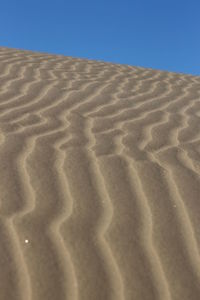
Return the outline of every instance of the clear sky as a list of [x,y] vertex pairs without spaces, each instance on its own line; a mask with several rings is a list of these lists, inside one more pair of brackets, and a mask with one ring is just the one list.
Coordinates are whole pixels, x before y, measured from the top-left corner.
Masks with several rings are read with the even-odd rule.
[[106,61],[145,67],[156,69],[187,73],[200,76],[200,0],[132,0],[70,0],[47,0],[0,0],[0,46],[10,47],[65,55]]

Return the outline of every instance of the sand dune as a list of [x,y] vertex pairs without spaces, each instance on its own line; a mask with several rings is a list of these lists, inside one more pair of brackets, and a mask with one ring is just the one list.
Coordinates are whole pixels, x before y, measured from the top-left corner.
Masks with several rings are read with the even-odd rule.
[[0,300],[191,300],[200,300],[200,112],[200,77],[95,61],[25,51],[0,47],[0,54],[0,218]]

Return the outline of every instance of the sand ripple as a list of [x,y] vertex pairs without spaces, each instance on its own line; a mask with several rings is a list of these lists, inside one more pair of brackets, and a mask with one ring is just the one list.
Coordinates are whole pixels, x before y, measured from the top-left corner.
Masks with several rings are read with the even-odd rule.
[[1,47],[0,52],[0,194],[0,300],[135,300],[200,300],[200,95],[200,77],[141,68],[5,48]]

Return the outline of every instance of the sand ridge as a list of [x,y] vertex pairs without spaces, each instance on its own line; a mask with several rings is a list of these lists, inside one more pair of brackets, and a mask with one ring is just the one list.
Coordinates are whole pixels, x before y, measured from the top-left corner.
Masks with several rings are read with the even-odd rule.
[[137,300],[196,300],[200,299],[200,166],[200,77],[116,64],[0,47],[0,238],[0,300],[8,300]]

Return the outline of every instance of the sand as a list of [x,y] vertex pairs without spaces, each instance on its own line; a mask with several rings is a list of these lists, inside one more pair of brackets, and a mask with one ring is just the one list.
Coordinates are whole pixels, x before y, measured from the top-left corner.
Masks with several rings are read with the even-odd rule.
[[191,300],[200,300],[200,77],[129,66],[0,47],[0,259],[0,300]]

